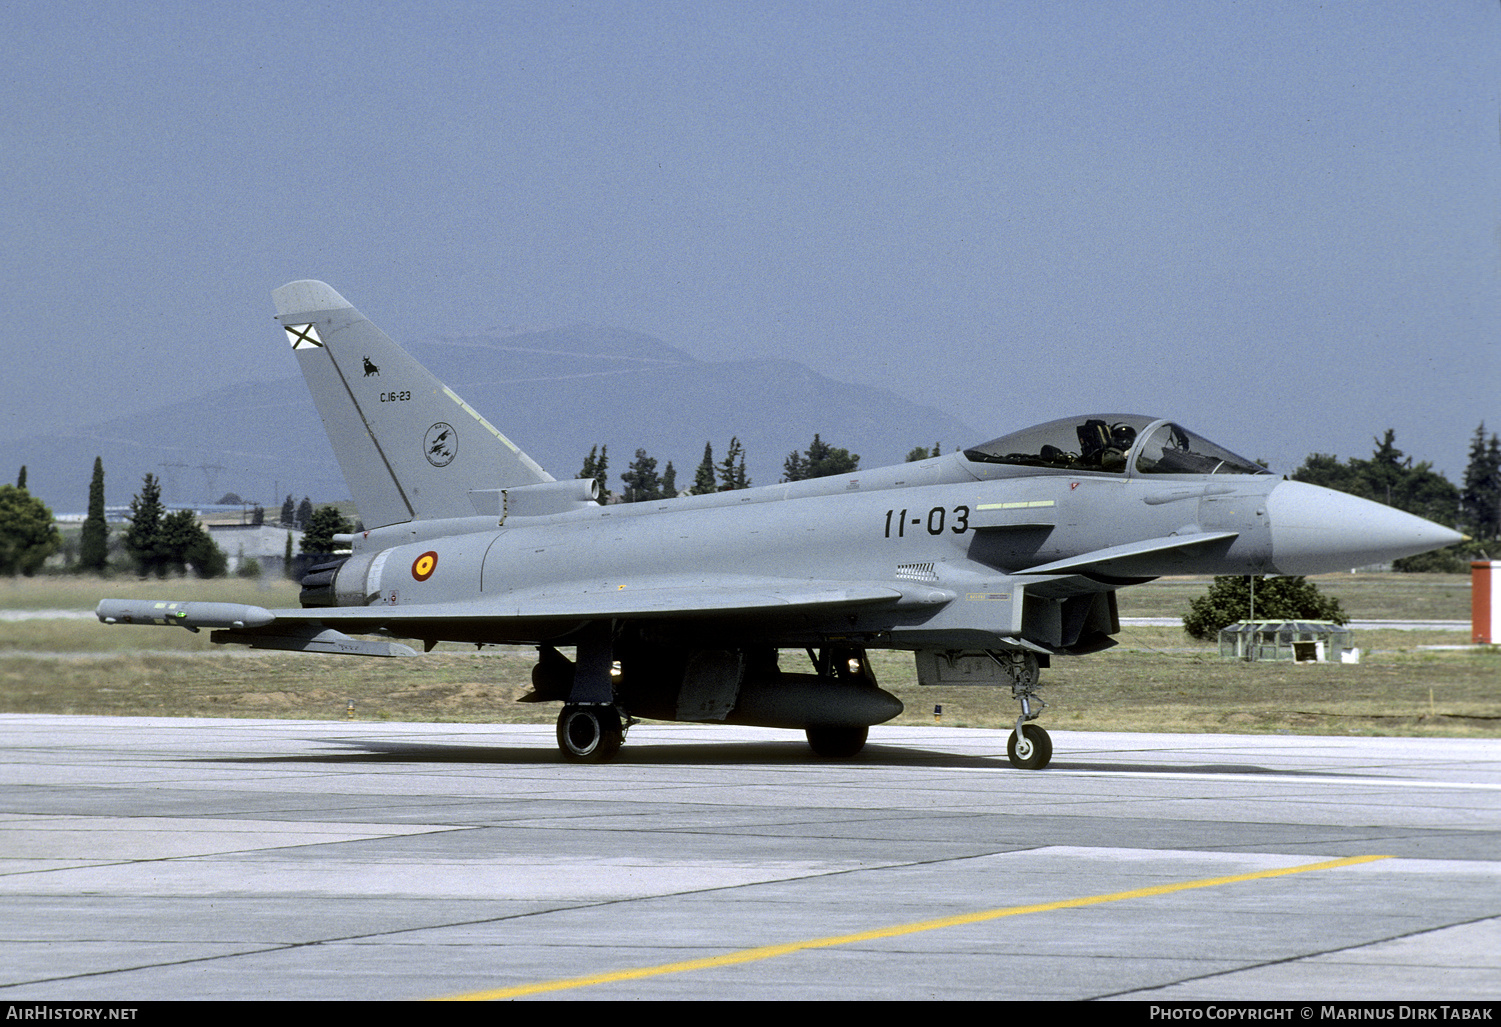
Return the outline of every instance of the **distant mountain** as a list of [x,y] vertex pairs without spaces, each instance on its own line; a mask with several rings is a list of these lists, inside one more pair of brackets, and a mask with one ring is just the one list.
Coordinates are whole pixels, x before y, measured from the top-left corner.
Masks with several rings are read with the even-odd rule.
[[[640,447],[657,460],[659,474],[672,460],[680,487],[690,485],[707,441],[722,460],[732,435],[740,437],[753,485],[779,481],[787,454],[806,448],[816,431],[831,444],[859,454],[863,468],[900,462],[912,448],[941,442],[946,450],[981,440],[971,428],[939,410],[915,404],[889,391],[833,381],[792,360],[701,361],[658,339],[622,330],[573,327],[536,332],[442,337],[409,345],[410,352],[558,479],[576,475],[592,445],[607,445],[612,488]],[[84,511],[94,457],[103,456],[109,504],[127,504],[148,471],[163,478],[165,499],[174,502],[211,501],[231,490],[274,511],[287,493],[319,502],[348,498],[348,492],[301,376],[230,385],[206,396],[171,403],[145,415],[120,418],[69,431],[0,442],[0,481],[26,463],[29,487],[58,513]]]

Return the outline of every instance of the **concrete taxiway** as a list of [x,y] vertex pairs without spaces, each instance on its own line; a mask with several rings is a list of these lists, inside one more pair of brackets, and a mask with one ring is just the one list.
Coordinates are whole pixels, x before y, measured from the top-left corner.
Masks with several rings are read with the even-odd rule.
[[851,761],[817,760],[790,731],[638,724],[613,765],[563,764],[547,727],[0,715],[0,731],[0,1000],[556,998],[1494,1000],[1501,994],[1501,743],[1494,741],[1054,732],[1054,766],[1038,773],[1008,767],[1005,731],[876,727],[866,751]]

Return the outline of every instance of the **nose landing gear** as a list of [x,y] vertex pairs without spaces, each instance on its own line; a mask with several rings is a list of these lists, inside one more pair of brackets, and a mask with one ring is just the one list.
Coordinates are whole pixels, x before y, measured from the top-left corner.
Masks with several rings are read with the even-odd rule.
[[1039,725],[1032,723],[1046,705],[1036,694],[1040,673],[1037,657],[1033,653],[1014,650],[1005,650],[989,654],[1010,678],[1014,698],[1020,703],[1021,709],[1015,728],[1008,741],[1007,752],[1010,763],[1019,769],[1040,770],[1049,764],[1052,754],[1052,744],[1049,734]]
[[1052,753],[1052,744],[1049,734],[1041,727],[1035,724],[1024,724],[1019,721],[1018,726],[1009,737],[1007,749],[1008,758],[1012,765],[1020,769],[1038,770],[1046,767],[1050,761]]

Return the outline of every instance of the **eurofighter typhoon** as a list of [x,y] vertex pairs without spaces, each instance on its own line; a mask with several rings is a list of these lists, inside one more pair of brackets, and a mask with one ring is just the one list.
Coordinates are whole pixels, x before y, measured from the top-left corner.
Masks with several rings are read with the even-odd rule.
[[1129,414],[1096,414],[1054,420],[958,452],[900,466],[736,491],[632,504],[601,505],[593,479],[556,480],[323,282],[298,280],[273,291],[276,309],[367,529],[349,539],[352,555],[312,569],[302,581],[301,609],[273,610],[242,604],[106,599],[96,609],[100,621],[213,629],[212,641],[268,649],[375,656],[416,656],[413,648],[378,638],[536,645],[539,653],[528,701],[561,701],[556,742],[568,761],[608,761],[637,718],[803,729],[814,753],[850,757],[865,745],[868,729],[901,713],[901,701],[878,686],[865,655],[874,648],[912,651],[920,683],[1008,686],[1020,707],[1007,754],[1018,768],[1045,768],[1053,745],[1040,724],[1039,673],[1055,657],[1103,651],[1119,631],[1116,591],[1166,574],[1316,574],[1390,560],[1452,544],[1461,534],[1376,503],[1276,476],[1167,419]]

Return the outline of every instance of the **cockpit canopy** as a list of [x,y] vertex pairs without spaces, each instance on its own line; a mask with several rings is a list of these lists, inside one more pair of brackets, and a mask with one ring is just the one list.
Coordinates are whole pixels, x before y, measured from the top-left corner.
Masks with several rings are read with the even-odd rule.
[[1137,414],[1095,414],[1056,420],[1006,435],[963,452],[970,461],[1052,468],[1057,470],[1153,474],[1264,474],[1270,472],[1255,463],[1237,455],[1169,421]]

